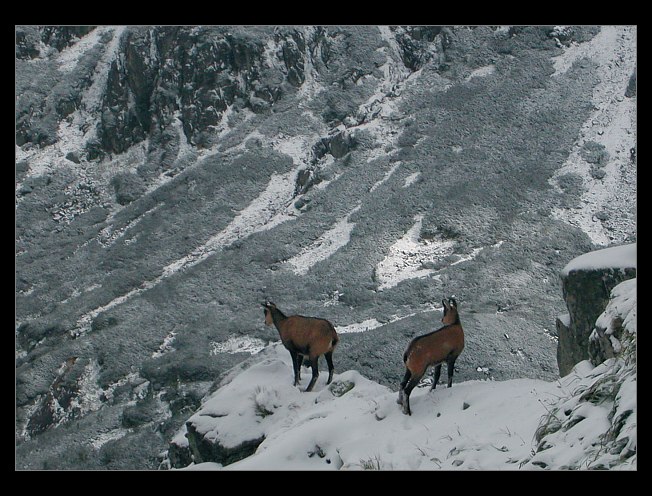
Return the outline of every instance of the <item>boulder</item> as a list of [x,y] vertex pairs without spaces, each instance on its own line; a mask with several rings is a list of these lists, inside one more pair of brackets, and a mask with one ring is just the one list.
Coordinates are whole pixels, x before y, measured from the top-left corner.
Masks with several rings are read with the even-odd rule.
[[129,204],[139,198],[146,190],[144,182],[142,178],[136,174],[127,172],[117,174],[112,178],[111,183],[115,192],[117,202],[121,205]]
[[256,449],[264,440],[264,436],[257,438],[246,440],[235,446],[231,447],[226,447],[216,441],[211,441],[196,431],[192,422],[187,422],[187,435],[189,444],[195,463],[201,463],[205,461],[209,461],[226,465],[230,464],[248,457],[254,453]]
[[65,158],[70,161],[76,164],[80,164],[81,162],[78,152],[72,151],[66,154]]

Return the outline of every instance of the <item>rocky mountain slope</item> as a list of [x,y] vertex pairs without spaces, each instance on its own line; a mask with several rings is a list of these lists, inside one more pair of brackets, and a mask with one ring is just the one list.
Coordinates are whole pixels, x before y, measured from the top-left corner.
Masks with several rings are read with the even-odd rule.
[[391,388],[400,381],[402,348],[414,336],[438,324],[438,301],[455,293],[467,332],[467,348],[457,364],[459,380],[527,378],[551,380],[557,376],[555,318],[562,308],[558,275],[566,261],[595,247],[636,240],[636,28],[631,26],[561,27],[214,26],[178,27],[142,26],[56,27],[18,26],[16,32],[16,468],[157,468],[170,439],[222,374],[278,338],[275,330],[264,327],[260,302],[269,297],[285,312],[321,316],[333,321],[342,337],[335,359],[336,371],[354,370]]

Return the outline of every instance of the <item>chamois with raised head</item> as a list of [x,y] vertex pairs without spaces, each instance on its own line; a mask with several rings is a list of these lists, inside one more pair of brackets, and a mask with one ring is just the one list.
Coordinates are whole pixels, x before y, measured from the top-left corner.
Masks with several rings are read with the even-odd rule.
[[312,370],[312,378],[305,392],[311,392],[319,375],[318,366],[318,360],[321,355],[325,356],[329,372],[327,384],[332,382],[334,368],[332,358],[333,351],[339,340],[335,329],[331,322],[325,319],[297,315],[287,316],[277,308],[275,304],[271,302],[263,303],[266,325],[274,325],[278,330],[282,343],[291,354],[294,372],[294,385],[298,386],[300,382],[300,371],[304,358],[308,357]]
[[431,365],[435,367],[434,379],[432,385],[431,390],[435,389],[441,373],[442,362],[446,362],[448,370],[448,388],[452,387],[455,362],[464,349],[464,334],[459,317],[456,299],[452,298],[442,300],[444,316],[441,320],[444,326],[430,333],[414,338],[409,344],[403,356],[406,369],[405,375],[400,385],[399,397],[397,402],[402,405],[403,413],[411,415],[409,400],[410,394]]

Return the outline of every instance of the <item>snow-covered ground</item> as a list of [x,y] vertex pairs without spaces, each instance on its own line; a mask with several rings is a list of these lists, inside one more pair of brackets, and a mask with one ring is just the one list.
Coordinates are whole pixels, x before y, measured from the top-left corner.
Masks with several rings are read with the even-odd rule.
[[465,78],[465,81],[469,81],[474,78],[481,77],[485,77],[494,73],[496,69],[494,65],[487,65],[489,66],[484,66],[474,70]]
[[[325,379],[321,375],[313,393],[305,393],[291,385],[292,371],[289,353],[279,344],[267,350],[264,359],[236,377],[205,402],[199,412],[189,419],[198,431],[228,447],[265,435],[266,439],[251,457],[224,467],[230,470],[260,469],[265,470],[373,469],[394,470],[437,469],[518,469],[520,463],[526,460],[534,446],[532,437],[539,419],[546,412],[544,404],[557,394],[557,384],[537,380],[523,379],[502,382],[488,381],[471,381],[429,392],[429,388],[418,388],[412,395],[413,416],[405,416],[396,403],[397,393],[352,371],[336,374],[330,387],[325,385]],[[220,464],[204,463],[188,467],[192,469],[221,469]],[[302,385],[310,378],[304,373]],[[272,412],[262,417],[260,412]]]
[[[622,326],[631,334],[635,334],[637,327],[637,310],[636,287],[636,278],[625,281],[617,286],[612,291],[613,300],[604,312],[596,321],[596,327],[605,329],[605,334],[608,335],[612,346],[615,352],[618,353],[623,350],[623,345],[615,335],[616,329],[615,322],[619,322],[619,316],[622,320]],[[595,339],[597,335],[595,328],[589,339]]]
[[99,42],[102,35],[113,30],[115,28],[103,26],[105,27],[99,27],[91,31],[73,44],[63,49],[56,58],[59,65],[59,70],[63,72],[69,72],[73,70],[78,62],[87,51],[95,46]]
[[[301,388],[292,387],[292,367],[289,354],[281,344],[275,344],[264,350],[256,364],[226,381],[189,420],[200,434],[226,448],[234,448],[244,441],[266,437],[252,456],[226,466],[210,462],[189,465],[188,470],[437,470],[479,470],[558,469],[590,462],[585,452],[608,428],[607,418],[610,405],[581,402],[576,399],[571,416],[584,416],[583,420],[565,430],[555,457],[532,456],[537,448],[536,432],[548,412],[553,410],[561,399],[567,401],[579,387],[591,387],[612,364],[593,368],[588,361],[580,363],[567,378],[552,382],[529,379],[502,381],[468,381],[430,391],[428,387],[416,388],[411,397],[413,416],[405,416],[396,403],[397,393],[351,370],[336,374],[331,385],[326,386],[323,374],[312,393],[302,392],[310,377],[304,371]],[[635,387],[622,390],[621,408],[636,408]],[[188,446],[184,427],[172,441],[179,446]]]

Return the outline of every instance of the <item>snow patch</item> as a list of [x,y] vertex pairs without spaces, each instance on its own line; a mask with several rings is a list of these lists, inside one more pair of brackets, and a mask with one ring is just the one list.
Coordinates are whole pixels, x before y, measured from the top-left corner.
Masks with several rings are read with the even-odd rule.
[[109,224],[99,231],[97,239],[99,243],[108,248],[114,244],[120,239],[123,238],[127,231],[128,231],[140,223],[144,218],[160,208],[165,203],[160,203],[132,220],[122,227],[116,229],[113,224]]
[[361,322],[351,324],[344,326],[338,326],[336,330],[338,334],[354,333],[365,332],[379,327],[384,325],[384,324],[373,318],[372,319],[368,319]]
[[286,221],[295,219],[298,212],[291,203],[299,167],[288,172],[281,174],[273,174],[265,190],[244,209],[240,211],[227,227],[187,255],[173,262],[164,268],[162,276],[155,281],[155,283],[180,271],[185,270],[203,261],[218,251],[238,240],[243,239],[257,232],[268,230]]
[[99,410],[102,406],[102,390],[98,384],[99,375],[101,370],[98,361],[92,359],[86,366],[78,382],[78,395],[71,400],[69,408],[70,411],[77,410],[82,416],[90,412]]
[[[290,139],[289,143],[285,143],[286,139],[276,140],[271,145],[285,152],[293,153],[292,158],[297,166],[288,172],[272,174],[266,189],[246,207],[238,213],[232,221],[221,231],[186,255],[170,263],[163,268],[161,275],[149,281],[143,281],[140,286],[98,308],[91,310],[78,319],[76,326],[70,333],[74,337],[78,337],[89,331],[91,322],[99,314],[125,302],[138,295],[153,288],[165,279],[177,273],[188,269],[202,262],[225,247],[258,232],[271,229],[284,222],[295,219],[302,213],[294,207],[293,203],[296,181],[299,171],[305,168],[305,159],[298,154],[306,152],[306,142],[304,137],[297,140]],[[198,159],[217,152],[214,148],[197,155]]]
[[402,162],[396,162],[385,174],[383,178],[375,183],[369,190],[369,194],[370,193],[374,192],[377,188],[384,184],[394,173],[400,166]]
[[125,294],[118,297],[106,304],[83,314],[77,321],[75,327],[68,332],[72,338],[77,338],[82,336],[88,332],[91,328],[92,321],[100,314],[113,308],[127,301],[133,297],[155,286],[155,282],[143,282],[140,287],[132,290]]
[[247,336],[241,336],[233,335],[223,342],[212,342],[211,341],[209,355],[214,356],[220,353],[227,353],[231,354],[238,353],[248,353],[252,355],[256,354],[263,350],[267,345],[267,343],[260,339]]
[[295,274],[300,275],[305,275],[315,264],[328,258],[340,249],[348,244],[350,240],[350,236],[356,224],[349,221],[350,217],[361,208],[359,204],[343,218],[337,221],[333,227],[324,233],[313,243],[304,249],[298,254],[284,262],[290,266]]
[[441,311],[443,307],[438,307],[435,305],[426,305],[425,309],[414,312],[403,316],[393,315],[388,321],[383,323],[374,318],[364,320],[364,321],[351,324],[344,326],[337,326],[336,330],[338,334],[353,333],[365,332],[371,330],[390,324],[424,313],[436,311]]
[[295,166],[302,166],[305,168],[308,164],[308,160],[311,154],[312,144],[320,138],[316,134],[312,136],[303,136],[299,135],[295,136],[288,136],[281,134],[278,138],[271,140],[272,147],[277,151],[291,157]]
[[90,442],[91,446],[97,450],[101,448],[104,444],[121,438],[134,430],[132,429],[118,428],[106,432],[100,433],[98,436],[91,438]]
[[133,399],[143,399],[146,395],[149,388],[150,382],[144,379],[136,372],[131,372],[117,381],[109,385],[102,393],[108,402],[113,400],[116,389],[127,384],[135,385],[133,391],[134,395]]
[[496,69],[495,65],[487,65],[474,70],[465,78],[465,81],[469,81],[474,78],[481,77],[485,77],[489,75],[494,73]]
[[416,215],[415,223],[404,236],[391,246],[388,255],[376,266],[376,276],[380,284],[379,289],[387,289],[395,286],[401,282],[408,279],[426,277],[435,272],[435,269],[423,268],[423,263],[434,262],[452,254],[455,241],[439,240],[426,240],[419,238],[422,226],[423,215]]
[[403,187],[403,188],[407,188],[413,184],[417,181],[421,174],[422,173],[418,171],[406,177]]
[[476,248],[472,249],[471,253],[467,255],[463,256],[462,256],[457,260],[451,263],[450,266],[452,266],[468,261],[475,259],[478,254],[485,248],[483,247],[478,247],[480,248]]
[[127,28],[126,26],[118,26],[112,28],[113,32],[113,37],[109,43],[100,61],[96,66],[92,85],[84,94],[82,98],[82,105],[87,115],[96,114],[94,119],[97,119],[101,105],[112,62],[119,59],[119,46],[122,35]]
[[632,268],[636,268],[637,264],[637,244],[633,243],[625,245],[612,247],[594,251],[581,255],[571,260],[562,270],[561,274],[566,277],[571,271],[586,270],[596,270],[608,268],[621,269]]
[[[53,145],[27,150],[15,145],[15,154],[16,162],[23,161],[28,161],[30,166],[24,179],[46,174],[61,168],[75,167],[83,172],[84,163],[80,166],[65,158],[68,152],[82,150],[88,140],[95,137],[97,125],[99,121],[101,104],[111,64],[117,57],[120,39],[127,26],[98,28],[86,36],[91,36],[99,29],[101,34],[113,32],[113,38],[107,45],[95,68],[90,87],[83,93],[80,108],[71,114],[72,117],[61,121],[57,131],[57,140]],[[85,45],[80,46],[75,52],[76,45],[71,46],[72,52],[62,52],[65,67],[76,60],[75,57],[80,56]],[[17,195],[16,204],[20,203],[23,198]],[[20,184],[16,184],[16,191],[20,191]],[[93,40],[92,36],[89,41]]]
[[[615,339],[612,335],[615,330],[613,326],[614,322],[618,320],[622,320],[622,327],[632,334],[636,334],[637,330],[637,282],[635,278],[622,282],[611,290],[611,301],[605,310],[596,321],[595,326],[605,329],[605,334]],[[621,343],[618,343],[619,348]],[[614,348],[614,351],[619,351]]]
[[94,47],[99,42],[102,35],[113,30],[115,28],[107,27],[98,27],[89,32],[74,44],[67,47],[56,57],[56,61],[59,65],[59,71],[64,72],[69,72],[73,70],[78,62],[88,50]]

